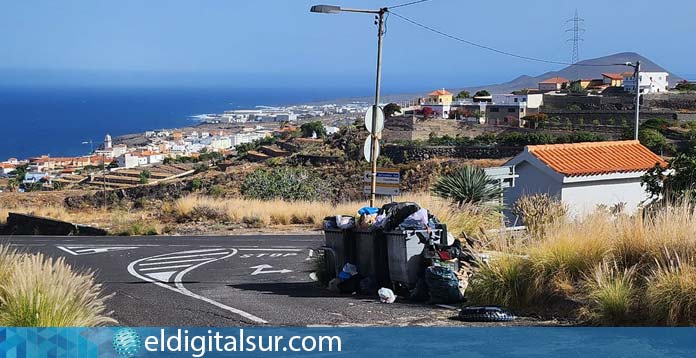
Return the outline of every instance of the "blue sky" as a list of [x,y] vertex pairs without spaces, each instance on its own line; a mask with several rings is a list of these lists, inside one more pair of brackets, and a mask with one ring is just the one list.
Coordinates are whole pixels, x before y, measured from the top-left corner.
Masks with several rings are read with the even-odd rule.
[[[224,0],[0,0],[0,72],[9,84],[41,85],[110,84],[167,85],[274,85],[283,87],[308,86],[370,88],[374,77],[376,32],[370,15],[356,14],[325,15],[308,13],[309,6],[321,1],[288,0],[242,1]],[[562,61],[570,61],[571,46],[564,31],[576,8],[585,20],[586,31],[580,53],[582,59],[626,51],[638,52],[677,74],[696,74],[694,38],[696,34],[696,1],[605,0],[566,1],[562,0],[490,1],[433,0],[425,3],[395,10],[401,14],[454,35],[520,54]],[[439,87],[454,87],[503,82],[523,74],[533,75],[563,67],[519,60],[444,39],[390,16],[384,48],[384,82],[386,92]],[[398,4],[399,0],[371,1],[337,1],[332,3],[348,7],[374,8]]]

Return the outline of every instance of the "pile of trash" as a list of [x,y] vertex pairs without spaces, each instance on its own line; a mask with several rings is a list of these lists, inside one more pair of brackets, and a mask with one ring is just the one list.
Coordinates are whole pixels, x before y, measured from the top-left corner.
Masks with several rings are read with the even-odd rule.
[[328,282],[328,289],[333,292],[338,292],[346,294],[352,294],[375,295],[378,291],[377,283],[374,278],[362,276],[358,271],[356,266],[350,263],[346,263],[337,277]]
[[435,229],[440,223],[437,218],[425,209],[420,207],[417,203],[409,202],[403,202],[399,203],[390,203],[386,204],[380,208],[368,207],[364,207],[357,211],[358,217],[357,221],[354,217],[343,215],[331,216],[324,218],[324,229],[351,229],[355,228],[372,231],[377,230],[391,231],[394,230],[420,230]]
[[[427,302],[434,304],[453,303],[460,302],[468,285],[469,278],[478,262],[478,256],[473,249],[473,241],[467,239],[464,244],[450,235],[446,235],[446,225],[441,224],[437,217],[413,202],[388,203],[380,208],[364,207],[357,211],[358,218],[342,215],[327,217],[324,222],[324,229],[354,229],[362,231],[402,232],[417,236],[424,248],[420,255],[417,284],[409,290],[397,290],[401,295],[414,301]],[[372,277],[362,277],[353,263],[345,263],[340,274],[329,283],[329,289],[336,292],[352,294],[356,293],[373,295],[379,291],[384,294],[380,296],[382,302],[393,302],[394,292],[387,288],[378,289],[378,285]]]

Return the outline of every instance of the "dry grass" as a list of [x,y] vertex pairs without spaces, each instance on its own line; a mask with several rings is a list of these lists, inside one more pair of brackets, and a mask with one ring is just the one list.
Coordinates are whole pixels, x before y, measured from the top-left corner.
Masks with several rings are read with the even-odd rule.
[[[342,203],[336,206],[326,202],[290,202],[279,200],[218,199],[209,197],[192,195],[177,200],[164,210],[165,215],[169,215],[178,221],[217,221],[231,223],[244,223],[256,225],[260,227],[280,225],[302,224],[320,228],[325,217],[337,215],[355,215],[359,209],[367,204],[363,201]],[[448,201],[425,194],[399,196],[398,201],[412,201],[429,210],[439,218],[441,222],[448,224],[449,231],[455,234],[465,233],[470,234],[476,234],[481,231],[500,226],[500,216],[493,210],[472,205],[466,205],[461,208],[453,207]],[[386,201],[378,204],[383,205]]]
[[101,285],[95,282],[93,273],[75,271],[61,258],[55,259],[39,254],[19,254],[10,249],[0,246],[0,273],[3,277],[0,283],[0,325],[7,326],[61,327],[94,326],[117,323],[106,315],[105,300],[109,297],[104,297],[101,292]]
[[669,324],[696,323],[696,267],[690,259],[684,264],[674,264],[678,258],[692,258],[696,252],[696,214],[692,205],[685,203],[664,208],[643,220],[642,216],[611,215],[602,210],[580,220],[550,224],[541,237],[531,235],[522,240],[497,243],[497,247],[506,247],[509,253],[522,253],[528,256],[526,260],[496,260],[474,277],[470,289],[480,297],[490,298],[485,304],[505,304],[523,302],[519,299],[512,300],[502,291],[511,289],[501,273],[515,273],[519,284],[529,285],[525,290],[516,286],[514,296],[528,291],[529,305],[539,307],[549,302],[573,301],[581,303],[586,317],[593,321],[610,324],[629,323],[629,308],[638,305],[638,314],[650,311],[654,323]]
[[696,268],[692,260],[682,261],[677,257],[666,263],[658,263],[647,279],[646,292],[646,301],[649,302],[648,311],[651,318],[658,323],[670,325],[696,325]]

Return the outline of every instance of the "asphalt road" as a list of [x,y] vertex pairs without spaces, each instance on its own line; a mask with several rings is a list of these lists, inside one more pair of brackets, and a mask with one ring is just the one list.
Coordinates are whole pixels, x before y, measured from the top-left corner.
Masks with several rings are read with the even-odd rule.
[[31,252],[41,252],[54,257],[63,256],[74,268],[94,270],[106,294],[114,294],[108,301],[108,306],[119,325],[134,326],[235,326],[258,325],[292,326],[333,325],[461,325],[452,319],[456,311],[430,306],[400,302],[393,304],[380,304],[376,298],[335,294],[320,287],[312,278],[312,249],[323,245],[323,235],[260,235],[255,236],[205,237],[0,237],[0,242]]

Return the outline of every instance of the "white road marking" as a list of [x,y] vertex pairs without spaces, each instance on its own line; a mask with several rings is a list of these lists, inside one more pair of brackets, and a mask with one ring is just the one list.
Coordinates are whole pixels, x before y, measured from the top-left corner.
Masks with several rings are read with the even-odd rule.
[[302,251],[302,249],[292,248],[249,248],[245,249],[237,249],[240,251],[285,251],[298,252]]
[[267,269],[272,268],[273,266],[265,264],[261,264],[263,265],[259,265],[251,267],[250,268],[256,269],[255,271],[251,273],[252,277],[254,275],[272,273],[288,273],[293,271],[288,269],[274,270],[264,270]]
[[172,256],[161,258],[155,258],[148,260],[151,261],[165,260],[174,259],[180,259],[187,258],[202,257],[207,256],[224,255],[228,252],[224,251],[222,252],[205,253],[201,254],[193,255]]
[[117,251],[136,249],[139,247],[135,246],[109,246],[105,247],[93,246],[56,246],[57,248],[66,252],[72,255],[81,255],[103,253]]
[[[250,321],[263,324],[269,323],[261,318],[244,311],[234,308],[200,295],[196,294],[185,288],[182,281],[184,276],[191,271],[205,264],[234,256],[238,252],[236,248],[226,249],[225,256],[212,257],[208,260],[194,265],[187,265],[187,268],[178,272],[174,271],[147,273],[139,274],[137,270],[143,271],[148,269],[142,269],[138,267],[141,263],[152,260],[169,259],[175,255],[183,255],[199,253],[202,254],[213,250],[193,250],[157,255],[140,259],[130,263],[127,269],[131,275],[144,281],[152,283],[161,287],[210,304],[222,309],[238,315]],[[171,277],[176,274],[174,281],[175,287],[168,284]]]
[[140,271],[145,271],[164,270],[162,269],[166,270],[176,268],[184,268],[192,266],[190,265],[192,264],[188,264],[186,265],[179,265],[160,267],[155,267],[141,268]]
[[145,263],[139,265],[141,266],[148,266],[163,265],[174,264],[190,262],[206,261],[212,259],[210,258],[201,258],[197,259],[188,259],[184,260],[168,261],[161,261],[150,263]]

